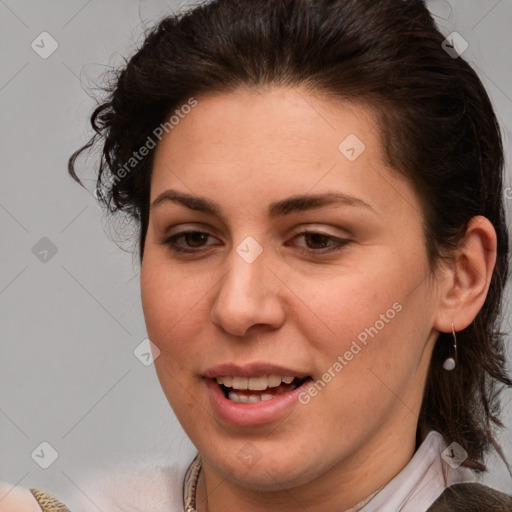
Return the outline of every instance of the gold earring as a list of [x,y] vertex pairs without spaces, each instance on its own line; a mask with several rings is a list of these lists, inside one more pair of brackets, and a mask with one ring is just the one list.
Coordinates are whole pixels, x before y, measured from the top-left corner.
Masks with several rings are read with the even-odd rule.
[[452,323],[452,333],[454,341],[454,358],[450,357],[445,360],[443,364],[443,368],[448,371],[452,371],[456,366],[457,354],[457,350],[456,335],[453,322]]

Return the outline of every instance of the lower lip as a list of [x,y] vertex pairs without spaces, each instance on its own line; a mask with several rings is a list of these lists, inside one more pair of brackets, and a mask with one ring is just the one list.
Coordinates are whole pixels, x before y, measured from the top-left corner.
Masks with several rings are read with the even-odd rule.
[[298,397],[304,387],[305,383],[291,391],[278,396],[269,400],[252,403],[240,403],[232,401],[226,398],[220,387],[214,379],[206,378],[205,382],[209,391],[210,399],[213,409],[217,417],[223,422],[230,425],[241,427],[245,427],[262,425],[274,422],[279,420],[291,412],[291,411],[298,403]]

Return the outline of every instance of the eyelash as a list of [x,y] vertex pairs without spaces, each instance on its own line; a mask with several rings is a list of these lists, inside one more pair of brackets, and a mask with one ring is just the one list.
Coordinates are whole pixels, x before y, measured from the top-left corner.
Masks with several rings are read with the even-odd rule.
[[[338,238],[321,232],[306,230],[296,234],[293,238],[303,235],[319,235],[329,242],[334,242],[335,245],[329,248],[313,249],[300,249],[304,252],[315,253],[320,255],[339,251],[343,249],[346,245],[350,243],[350,240]],[[177,233],[168,237],[161,243],[164,245],[168,246],[171,251],[177,254],[189,254],[198,253],[201,249],[201,247],[194,249],[186,249],[177,245],[176,241],[188,234],[201,234],[211,236],[209,233],[201,231],[190,230]]]

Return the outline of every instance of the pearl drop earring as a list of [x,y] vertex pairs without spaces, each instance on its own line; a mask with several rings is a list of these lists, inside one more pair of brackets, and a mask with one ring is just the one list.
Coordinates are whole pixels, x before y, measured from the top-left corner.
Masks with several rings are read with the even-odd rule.
[[454,341],[454,357],[450,357],[445,360],[443,364],[443,368],[448,371],[451,371],[456,367],[457,353],[456,335],[453,322],[452,323],[452,333]]

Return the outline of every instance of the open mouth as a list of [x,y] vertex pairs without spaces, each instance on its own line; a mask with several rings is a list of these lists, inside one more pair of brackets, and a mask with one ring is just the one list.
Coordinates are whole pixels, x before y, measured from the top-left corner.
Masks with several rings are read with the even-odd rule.
[[239,403],[254,403],[271,400],[292,391],[311,379],[310,377],[301,378],[290,376],[269,375],[269,376],[252,377],[222,376],[215,379],[226,399]]

